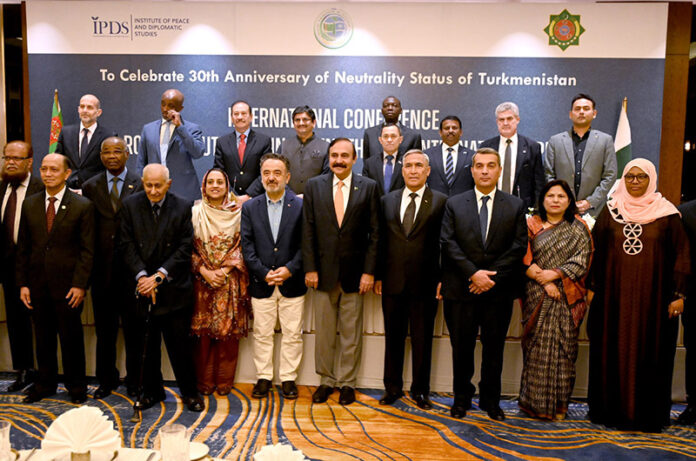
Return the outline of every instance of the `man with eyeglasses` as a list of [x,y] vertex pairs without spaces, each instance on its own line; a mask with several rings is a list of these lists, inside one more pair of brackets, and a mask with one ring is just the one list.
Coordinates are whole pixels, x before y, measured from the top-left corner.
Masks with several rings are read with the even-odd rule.
[[595,102],[590,95],[581,93],[573,98],[569,115],[573,125],[571,130],[559,133],[550,138],[544,158],[545,175],[547,182],[557,179],[563,179],[573,188],[576,198],[579,212],[596,218],[606,202],[607,194],[616,181],[617,173],[617,163],[612,136],[590,127],[597,114]]
[[401,170],[401,162],[403,154],[399,154],[399,149],[404,139],[399,126],[395,124],[387,124],[383,126],[379,139],[382,149],[381,155],[375,155],[366,160],[363,165],[362,175],[371,179],[377,182],[377,186],[378,196],[380,197],[393,190],[399,189],[404,187],[404,181]]
[[329,143],[318,137],[314,132],[316,125],[316,116],[314,110],[306,105],[296,107],[292,115],[293,125],[297,136],[287,138],[281,143],[280,154],[286,157],[290,162],[290,179],[288,184],[295,194],[302,196],[307,181],[313,177],[329,172],[328,161],[328,149]]
[[16,380],[7,387],[6,392],[16,392],[25,388],[34,381],[35,377],[31,318],[30,311],[21,303],[15,277],[16,246],[21,215],[21,208],[25,198],[43,191],[44,187],[40,178],[31,174],[33,162],[33,150],[30,144],[22,141],[11,141],[4,147],[0,186],[2,224],[0,228],[1,255],[4,262],[0,271],[0,280],[3,286],[12,365],[16,373]]

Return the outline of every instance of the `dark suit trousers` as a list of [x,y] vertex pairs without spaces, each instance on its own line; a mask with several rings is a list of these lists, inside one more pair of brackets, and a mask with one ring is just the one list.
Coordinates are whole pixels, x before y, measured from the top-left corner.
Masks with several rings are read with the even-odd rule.
[[14,276],[2,281],[5,295],[5,301],[7,325],[13,370],[25,370],[34,368],[34,354],[33,337],[31,321],[31,312],[21,301],[19,295],[19,288],[15,285]]
[[34,309],[33,316],[36,335],[38,370],[39,378],[35,389],[42,394],[54,394],[56,389],[58,369],[57,360],[57,346],[56,335],[60,340],[62,362],[65,386],[71,394],[81,394],[86,392],[85,361],[85,351],[82,325],[80,316],[83,308],[82,304],[76,308],[71,308],[65,300],[54,300],[42,290],[31,291],[32,304]]
[[386,392],[397,393],[402,391],[403,387],[404,343],[410,326],[412,357],[412,376],[411,393],[428,394],[430,390],[430,378],[434,321],[437,308],[437,300],[432,296],[427,297],[411,294],[401,295],[382,295],[382,302],[385,330],[384,384]]
[[[164,392],[161,370],[161,342],[163,338],[176,380],[182,396],[187,397],[197,395],[196,380],[196,373],[194,365],[194,345],[190,333],[191,311],[187,309],[180,309],[173,312],[161,315],[151,315],[144,373],[143,387],[145,395],[154,397],[159,396]],[[143,317],[133,324],[133,334],[136,359],[139,368],[141,362],[143,343],[146,325]]]
[[692,310],[696,307],[696,303],[689,303],[687,300],[687,305],[682,316],[682,323],[684,328],[683,339],[684,345],[686,349],[685,366],[685,383],[687,398],[688,405],[696,405],[696,311]]
[[449,332],[452,349],[455,401],[470,402],[475,390],[471,382],[474,372],[474,352],[479,326],[481,331],[480,338],[482,346],[481,379],[479,383],[479,391],[480,403],[490,406],[499,405],[501,386],[500,380],[502,371],[504,346],[512,311],[512,298],[497,298],[484,293],[473,302],[444,299],[444,315]]
[[117,342],[119,327],[119,317],[123,318],[123,326],[126,355],[126,371],[130,379],[138,376],[139,371],[137,363],[133,364],[135,357],[143,351],[133,347],[132,333],[127,317],[124,313],[131,312],[134,299],[130,291],[123,289],[125,282],[115,282],[110,286],[94,283],[92,287],[92,295],[95,320],[95,328],[97,337],[96,356],[96,376],[100,385],[114,388],[118,386],[120,378],[120,373],[116,367],[117,351]]

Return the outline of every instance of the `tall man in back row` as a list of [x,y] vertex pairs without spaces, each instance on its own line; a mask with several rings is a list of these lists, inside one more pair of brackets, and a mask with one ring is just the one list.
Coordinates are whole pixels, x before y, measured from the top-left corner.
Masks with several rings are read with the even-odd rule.
[[383,126],[390,124],[395,124],[399,126],[400,132],[403,139],[398,150],[398,155],[401,156],[407,151],[413,149],[421,149],[422,145],[421,134],[407,127],[399,121],[402,109],[400,100],[394,96],[389,96],[384,99],[381,110],[384,120],[384,122],[366,129],[363,138],[363,146],[362,157],[364,162],[372,156],[377,155],[383,151],[382,145],[379,141],[382,131]]

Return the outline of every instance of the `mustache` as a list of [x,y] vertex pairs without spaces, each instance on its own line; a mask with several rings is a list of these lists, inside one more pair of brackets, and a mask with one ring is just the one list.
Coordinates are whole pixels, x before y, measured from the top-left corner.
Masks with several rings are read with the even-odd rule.
[[337,167],[347,167],[347,164],[340,162],[335,162],[337,163],[333,163],[332,166]]

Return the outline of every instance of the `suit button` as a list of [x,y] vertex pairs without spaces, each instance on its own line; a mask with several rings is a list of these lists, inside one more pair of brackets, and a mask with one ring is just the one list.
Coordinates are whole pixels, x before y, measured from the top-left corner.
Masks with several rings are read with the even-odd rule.
[[274,248],[274,252],[277,252],[278,250],[278,248]]
[[241,170],[240,175],[243,175],[245,173],[242,171]]

